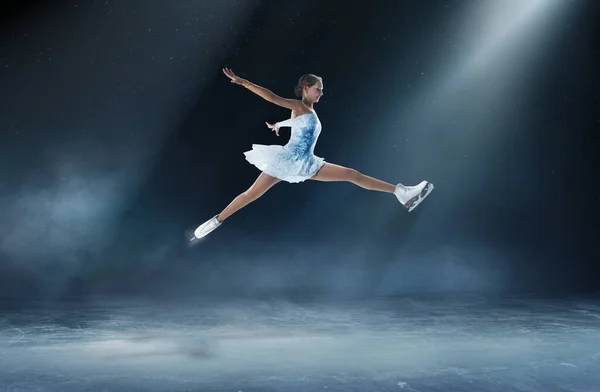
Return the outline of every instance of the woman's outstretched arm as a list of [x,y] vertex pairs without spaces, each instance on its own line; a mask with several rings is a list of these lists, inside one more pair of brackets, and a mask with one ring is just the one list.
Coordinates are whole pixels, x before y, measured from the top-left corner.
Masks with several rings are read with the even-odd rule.
[[283,98],[277,95],[271,91],[263,87],[257,85],[237,76],[228,68],[224,68],[223,71],[231,80],[231,82],[244,86],[244,87],[268,101],[275,104],[289,109],[295,111],[299,110],[302,111],[301,105],[303,105],[301,101],[294,99],[289,99]]

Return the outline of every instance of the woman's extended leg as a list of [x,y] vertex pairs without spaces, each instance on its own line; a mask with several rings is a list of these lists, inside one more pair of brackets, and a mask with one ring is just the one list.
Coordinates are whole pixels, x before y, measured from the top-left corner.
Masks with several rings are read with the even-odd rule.
[[281,180],[265,173],[261,173],[256,180],[253,185],[244,192],[239,195],[217,216],[217,220],[221,222],[223,221],[236,212],[260,197],[269,189]]
[[349,168],[329,163],[325,163],[323,167],[318,171],[316,175],[311,178],[313,180],[328,182],[339,181],[343,181],[350,182],[365,189],[378,191],[382,192],[393,193],[395,189],[395,185],[364,175],[356,170]]

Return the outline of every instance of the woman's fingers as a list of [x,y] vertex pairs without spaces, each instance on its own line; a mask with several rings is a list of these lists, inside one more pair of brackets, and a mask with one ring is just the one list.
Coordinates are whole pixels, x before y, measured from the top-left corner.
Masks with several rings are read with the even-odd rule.
[[233,80],[235,76],[228,68],[223,68],[223,73],[231,79]]

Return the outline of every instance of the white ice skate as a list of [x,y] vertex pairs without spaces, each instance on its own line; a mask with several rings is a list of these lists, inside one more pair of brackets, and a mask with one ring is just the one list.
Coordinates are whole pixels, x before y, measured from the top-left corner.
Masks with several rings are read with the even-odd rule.
[[415,186],[405,186],[401,184],[397,184],[395,189],[394,194],[397,198],[401,204],[408,208],[409,213],[415,208],[431,193],[434,188],[433,184],[426,181],[422,181],[422,182]]
[[194,232],[194,236],[190,240],[190,242],[197,240],[204,237],[213,231],[223,223],[217,220],[217,214],[215,216],[198,227]]

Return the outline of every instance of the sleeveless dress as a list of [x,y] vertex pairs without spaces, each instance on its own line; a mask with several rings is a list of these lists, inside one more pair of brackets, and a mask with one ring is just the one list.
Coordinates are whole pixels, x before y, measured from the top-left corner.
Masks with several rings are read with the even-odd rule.
[[285,145],[264,145],[252,144],[252,150],[244,152],[246,160],[263,172],[277,178],[290,183],[298,183],[311,178],[320,170],[325,163],[323,158],[315,156],[313,152],[322,127],[316,113],[306,113],[277,124],[281,126],[291,126],[291,134],[289,142]]

